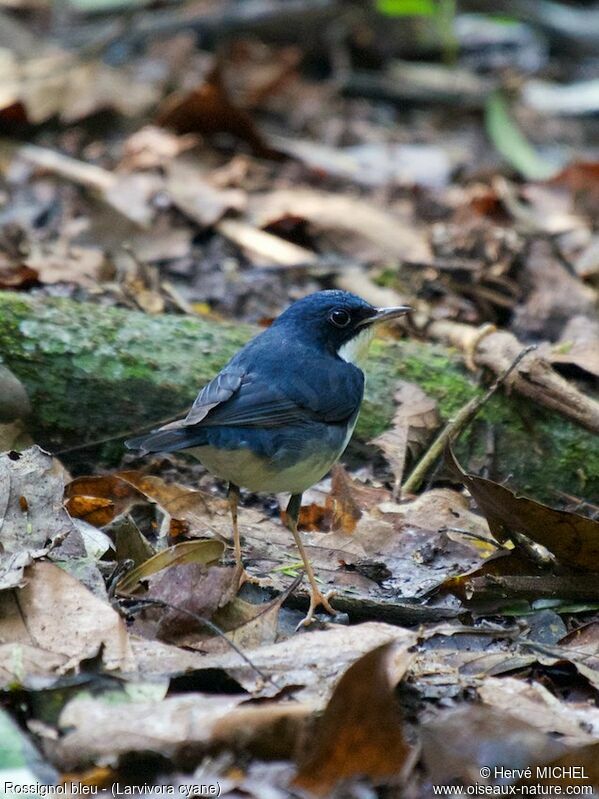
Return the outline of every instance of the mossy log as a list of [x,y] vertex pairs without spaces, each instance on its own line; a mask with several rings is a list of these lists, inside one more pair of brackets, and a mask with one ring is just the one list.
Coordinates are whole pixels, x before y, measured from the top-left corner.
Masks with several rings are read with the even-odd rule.
[[[0,359],[25,384],[33,411],[27,424],[36,441],[54,452],[112,436],[124,437],[185,410],[199,389],[256,330],[248,326],[181,316],[155,316],[94,304],[0,292]],[[462,436],[457,450],[462,462],[474,466],[488,461],[489,441],[493,440],[492,460],[496,479],[511,476],[511,485],[520,492],[555,502],[558,490],[596,501],[599,494],[599,438],[558,415],[538,407],[520,396],[497,394],[484,408],[473,425]],[[394,412],[393,392],[398,378],[415,382],[438,401],[441,414],[446,420],[482,389],[461,364],[461,358],[449,348],[412,341],[380,340],[373,342],[368,372],[366,396],[355,435],[356,442],[366,442],[389,426]],[[116,462],[123,452],[121,439],[95,448],[88,461]]]

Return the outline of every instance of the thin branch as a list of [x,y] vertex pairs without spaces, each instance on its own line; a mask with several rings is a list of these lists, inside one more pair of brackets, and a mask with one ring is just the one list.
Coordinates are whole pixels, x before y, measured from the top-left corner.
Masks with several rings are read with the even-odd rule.
[[402,487],[402,495],[414,492],[420,485],[426,474],[435,462],[441,455],[448,443],[453,440],[469,425],[480,410],[497,391],[525,356],[537,347],[532,345],[521,350],[509,365],[496,379],[483,396],[474,398],[468,402],[446,426],[436,438],[411,473]]

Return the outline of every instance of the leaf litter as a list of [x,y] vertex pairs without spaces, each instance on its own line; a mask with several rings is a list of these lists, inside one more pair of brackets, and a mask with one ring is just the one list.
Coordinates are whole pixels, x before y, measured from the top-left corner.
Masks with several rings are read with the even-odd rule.
[[[481,766],[584,765],[595,782],[597,674],[596,504],[581,462],[578,493],[555,492],[557,508],[518,495],[502,453],[501,420],[474,421],[462,435],[478,438],[477,454],[449,474],[437,462],[418,495],[401,498],[397,488],[436,430],[454,412],[443,393],[436,404],[421,380],[401,383],[392,430],[373,432],[375,446],[353,449],[329,479],[307,494],[300,521],[320,581],[338,591],[332,604],[344,614],[298,636],[292,632],[306,598],[295,552],[277,506],[248,495],[241,517],[246,567],[262,584],[238,589],[232,578],[228,506],[210,476],[178,459],[106,472],[104,458],[63,456],[75,479],[38,448],[9,452],[28,425],[26,403],[8,397],[0,470],[0,673],[3,696],[2,734],[24,754],[19,763],[52,783],[61,774],[97,784],[135,778],[128,763],[162,757],[157,784],[185,785],[204,776],[220,782],[226,795],[289,796],[303,787],[321,795],[374,796],[374,784],[429,797],[432,784],[479,781]],[[82,53],[58,36],[51,46],[22,24],[14,3],[2,35],[0,125],[12,139],[2,142],[0,287],[62,295],[154,313],[191,313],[264,323],[294,297],[332,285],[357,291],[378,305],[408,301],[415,306],[410,333],[456,344],[470,369],[503,368],[521,346],[515,337],[541,342],[538,362],[515,377],[508,401],[551,364],[589,403],[596,394],[596,151],[587,118],[550,118],[531,101],[560,74],[562,98],[578,84],[562,64],[554,25],[528,20],[507,27],[485,16],[492,39],[478,46],[473,23],[457,9],[457,64],[441,67],[412,59],[422,45],[408,17],[362,15],[359,27],[337,18],[323,57],[320,33],[285,46],[269,41],[268,25],[288,27],[287,11],[271,3],[265,28],[225,10],[232,40],[204,53],[206,9],[190,11],[195,33],[148,35],[143,23],[160,9],[140,12],[140,31],[124,29],[119,40]],[[83,11],[72,29],[104,43],[106,19]],[[496,72],[508,39],[522,86],[505,85]],[[533,387],[520,411],[531,449],[538,445]],[[460,110],[485,106],[492,150],[479,120]],[[37,742],[45,764],[21,747],[21,739]],[[564,404],[557,381],[550,382],[550,402]],[[567,36],[576,38],[576,7]],[[439,106],[451,102],[452,114],[439,116]],[[314,10],[301,15],[309,31]]]

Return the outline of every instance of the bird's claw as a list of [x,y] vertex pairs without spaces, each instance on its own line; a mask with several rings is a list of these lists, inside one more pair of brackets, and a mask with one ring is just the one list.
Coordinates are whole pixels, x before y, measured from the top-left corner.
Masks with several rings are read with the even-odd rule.
[[262,581],[261,579],[250,574],[241,563],[236,566],[234,578],[237,582],[237,590],[241,589],[242,586],[247,583],[262,587]]
[[336,616],[337,612],[330,604],[329,600],[335,596],[336,591],[330,591],[325,595],[319,591],[311,591],[310,596],[310,604],[308,612],[304,619],[297,625],[296,630],[308,626],[314,622],[314,613],[319,606],[322,606],[326,613],[332,616]]

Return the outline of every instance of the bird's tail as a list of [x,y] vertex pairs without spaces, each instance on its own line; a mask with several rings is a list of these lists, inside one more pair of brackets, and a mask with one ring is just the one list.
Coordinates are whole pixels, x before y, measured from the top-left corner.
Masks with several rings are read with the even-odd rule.
[[196,442],[191,441],[190,430],[183,428],[181,429],[159,429],[148,434],[125,441],[125,446],[129,449],[134,450],[138,450],[140,455],[155,452],[170,452],[188,448],[197,442],[197,433],[195,437]]

